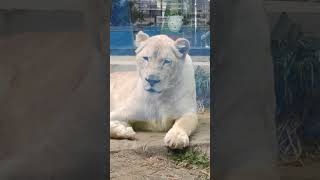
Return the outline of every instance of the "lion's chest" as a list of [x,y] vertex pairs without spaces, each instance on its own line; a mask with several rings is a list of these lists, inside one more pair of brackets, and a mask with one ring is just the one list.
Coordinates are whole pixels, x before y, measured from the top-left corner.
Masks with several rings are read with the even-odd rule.
[[139,112],[142,114],[138,115],[142,118],[137,118],[137,119],[130,122],[135,130],[142,131],[168,131],[172,126],[175,120],[179,118],[179,116],[173,103],[172,103],[157,99],[146,99],[148,100],[144,100],[144,102],[140,108]]
[[143,94],[141,98],[141,104],[139,104],[140,108],[139,109],[141,113],[143,113],[144,120],[151,121],[161,121],[176,119],[179,113],[176,107],[176,103],[174,99],[171,95],[167,95],[165,94],[161,96],[154,96],[146,94]]
[[163,132],[167,131],[173,126],[174,122],[174,120],[167,120],[163,121],[162,120],[158,121],[131,121],[130,124],[136,132],[137,131],[148,131],[159,132]]

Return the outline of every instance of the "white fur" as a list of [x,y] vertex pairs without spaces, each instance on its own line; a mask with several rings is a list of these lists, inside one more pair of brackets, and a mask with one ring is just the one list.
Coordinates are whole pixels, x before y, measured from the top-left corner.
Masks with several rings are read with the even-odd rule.
[[[111,138],[126,139],[135,139],[135,133],[133,129],[137,130],[160,131],[168,131],[164,139],[165,146],[175,149],[180,149],[189,145],[189,137],[196,128],[198,122],[196,114],[196,95],[195,88],[194,71],[191,58],[187,53],[190,46],[188,41],[184,39],[179,39],[175,41],[164,35],[150,37],[142,32],[138,32],[136,39],[136,45],[138,46],[136,52],[137,72],[122,72],[112,73],[110,81],[111,104],[110,125],[110,134]],[[150,77],[156,77],[161,81],[152,86],[144,79]],[[170,63],[163,63],[166,58]],[[146,91],[152,89],[152,92]],[[181,52],[178,48],[182,48]],[[149,57],[147,61],[145,57]]]

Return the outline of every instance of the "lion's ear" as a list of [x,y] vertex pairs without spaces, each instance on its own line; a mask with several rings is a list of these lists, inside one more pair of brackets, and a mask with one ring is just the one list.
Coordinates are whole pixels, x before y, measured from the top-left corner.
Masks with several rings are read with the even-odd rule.
[[175,47],[178,51],[178,56],[181,57],[185,57],[187,53],[188,53],[190,48],[190,44],[188,40],[183,38],[178,38],[175,42]]
[[149,35],[141,31],[140,31],[136,34],[136,38],[135,43],[136,47],[139,47],[140,46],[142,42],[146,41],[149,37]]

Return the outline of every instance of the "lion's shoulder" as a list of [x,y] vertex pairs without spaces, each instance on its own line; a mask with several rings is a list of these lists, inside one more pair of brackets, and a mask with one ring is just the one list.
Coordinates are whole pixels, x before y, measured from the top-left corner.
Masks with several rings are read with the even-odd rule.
[[110,74],[110,83],[120,83],[125,82],[127,83],[129,81],[135,81],[133,80],[137,79],[137,72],[133,71],[129,71],[127,72],[114,72]]
[[136,75],[136,71],[127,71],[125,72],[114,72],[110,74],[110,78],[113,79],[117,79],[126,77],[131,76],[131,77]]

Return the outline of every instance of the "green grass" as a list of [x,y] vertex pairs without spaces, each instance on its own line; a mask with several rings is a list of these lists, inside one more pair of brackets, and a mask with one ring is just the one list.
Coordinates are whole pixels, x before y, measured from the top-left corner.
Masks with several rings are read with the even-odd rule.
[[210,161],[207,154],[195,149],[187,149],[183,150],[171,150],[168,155],[168,157],[177,163],[177,164],[181,166],[195,168],[199,168],[206,169],[210,167]]

